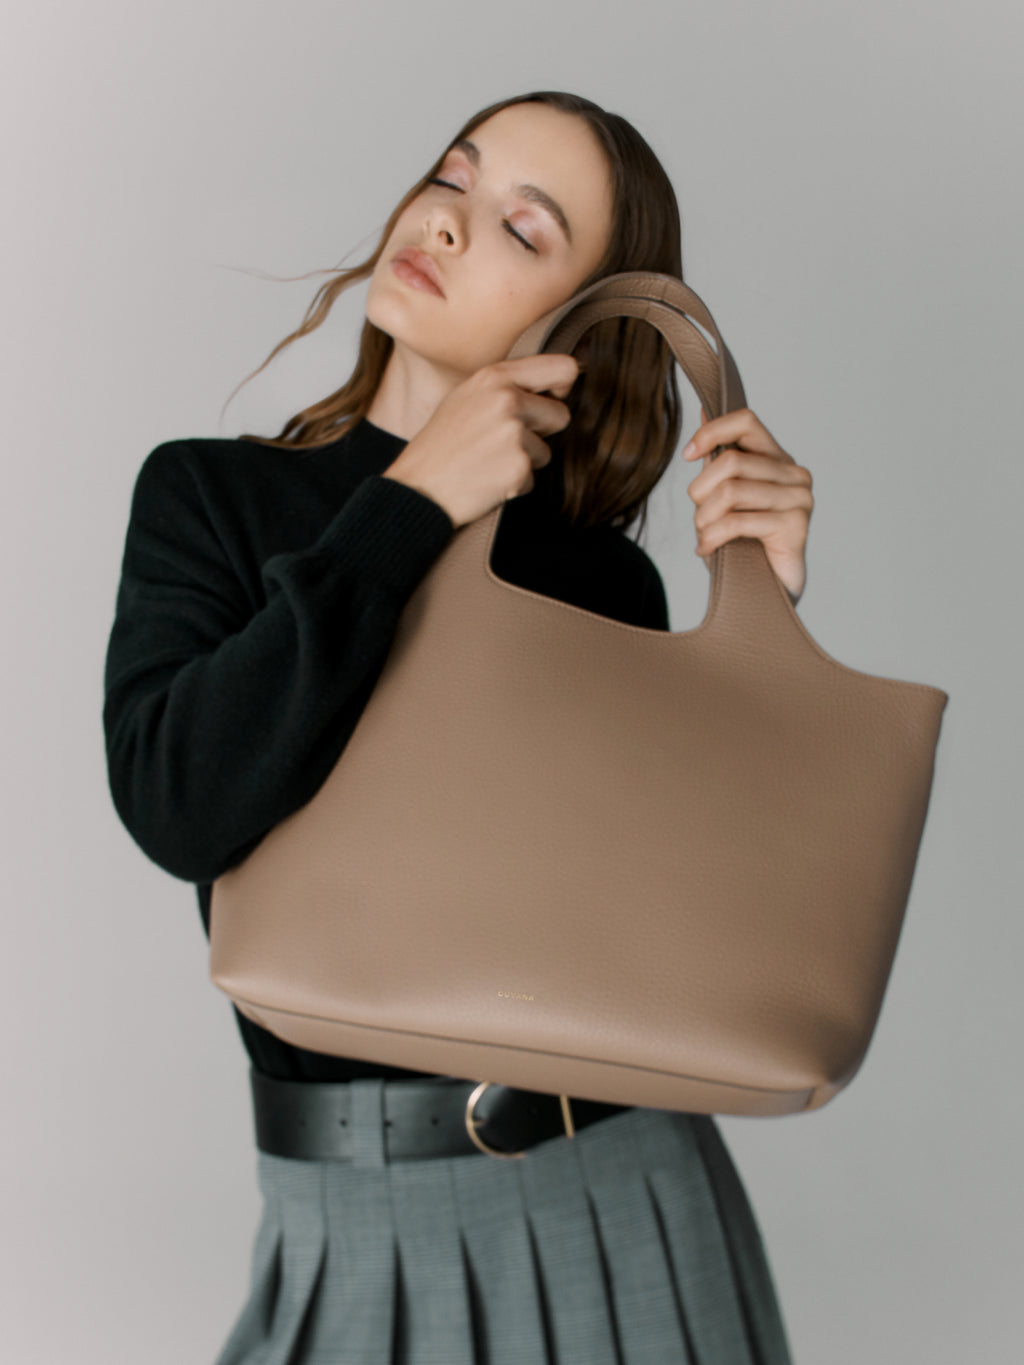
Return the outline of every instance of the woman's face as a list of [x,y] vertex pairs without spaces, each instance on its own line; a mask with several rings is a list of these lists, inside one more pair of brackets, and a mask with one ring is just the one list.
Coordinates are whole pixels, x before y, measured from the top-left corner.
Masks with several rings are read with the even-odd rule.
[[[543,105],[523,104],[504,108],[473,130],[470,149],[451,148],[438,174],[447,184],[430,184],[407,206],[387,241],[369,285],[365,315],[395,340],[395,352],[410,378],[425,365],[431,369],[430,386],[450,387],[485,365],[505,358],[518,336],[540,316],[572,296],[602,258],[611,232],[612,188],[604,153],[583,119]],[[396,269],[392,258],[405,247],[416,247],[433,259],[441,280],[444,296],[413,287]],[[554,213],[543,206],[526,186],[535,186],[558,205]],[[559,209],[567,222],[568,236],[559,221]]]

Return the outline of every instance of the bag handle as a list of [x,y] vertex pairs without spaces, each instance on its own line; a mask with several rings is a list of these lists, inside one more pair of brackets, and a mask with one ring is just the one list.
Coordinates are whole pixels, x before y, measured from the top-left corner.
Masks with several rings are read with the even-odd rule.
[[[708,421],[747,405],[737,366],[704,301],[678,278],[661,272],[633,271],[604,277],[532,323],[514,343],[506,358],[513,359],[546,351],[570,354],[584,333],[598,321],[615,316],[636,316],[656,327],[668,343],[702,403]],[[757,621],[760,635],[780,601],[790,617],[799,623],[788,592],[770,565],[763,544],[756,538],[738,537],[714,550],[709,564],[711,579],[708,609],[700,630],[715,622],[727,629],[747,630]],[[481,519],[486,529],[486,562],[488,566],[498,523],[507,503],[500,504]],[[716,342],[717,354],[686,315],[700,323]],[[710,458],[715,459],[723,447],[716,447]]]
[[[584,332],[597,322],[615,316],[635,316],[651,323],[662,333],[698,395],[708,420],[746,405],[740,374],[709,310],[696,293],[676,277],[658,272],[634,271],[605,277],[545,314],[522,333],[506,357],[510,360],[545,351],[570,354]],[[717,355],[687,316],[687,312],[705,327],[718,345]]]

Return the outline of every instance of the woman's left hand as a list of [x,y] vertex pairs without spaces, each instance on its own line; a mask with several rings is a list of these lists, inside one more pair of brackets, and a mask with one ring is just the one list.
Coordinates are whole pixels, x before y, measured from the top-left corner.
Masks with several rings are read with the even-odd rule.
[[[721,545],[739,536],[761,539],[771,566],[786,588],[795,606],[806,582],[805,548],[813,502],[811,474],[783,449],[749,408],[738,409],[708,422],[701,408],[702,424],[682,452],[684,459],[704,458],[704,467],[687,489],[696,506],[694,521],[698,536],[696,553],[706,559]],[[709,454],[719,445],[726,446],[712,462]]]

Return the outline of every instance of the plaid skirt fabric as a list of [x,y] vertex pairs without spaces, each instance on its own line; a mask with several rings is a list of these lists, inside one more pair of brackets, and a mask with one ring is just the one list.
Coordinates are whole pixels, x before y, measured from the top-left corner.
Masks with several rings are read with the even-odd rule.
[[253,1247],[249,1293],[215,1365],[685,1365],[792,1365],[785,1331],[760,1233],[736,1169],[712,1117],[636,1107],[532,1147],[521,1160],[502,1160],[484,1154],[387,1162],[384,1155],[379,1079],[353,1080],[354,1159],[349,1162],[309,1161],[256,1153],[263,1208]]

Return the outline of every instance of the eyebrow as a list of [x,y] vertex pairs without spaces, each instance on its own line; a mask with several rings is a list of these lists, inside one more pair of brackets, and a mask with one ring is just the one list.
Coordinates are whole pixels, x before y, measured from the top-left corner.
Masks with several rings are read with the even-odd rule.
[[[542,189],[530,183],[523,183],[513,187],[513,192],[545,209],[554,219],[571,245],[573,240],[570,224],[560,204]],[[482,159],[479,147],[469,139],[458,139],[448,150],[462,151],[468,158],[475,170],[479,169]]]

